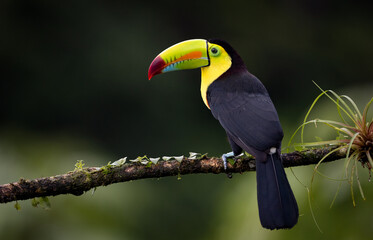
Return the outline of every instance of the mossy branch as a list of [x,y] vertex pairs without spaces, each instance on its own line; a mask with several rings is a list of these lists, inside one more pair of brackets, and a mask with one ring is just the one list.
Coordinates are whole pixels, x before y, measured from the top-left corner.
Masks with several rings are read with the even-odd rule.
[[[16,182],[0,185],[0,203],[6,203],[14,201],[30,199],[38,197],[54,196],[62,194],[67,194],[80,195],[89,190],[101,186],[105,186],[116,183],[148,178],[156,178],[181,175],[203,173],[215,173],[213,174],[225,173],[221,158],[203,156],[200,158],[183,158],[182,161],[173,160],[165,161],[160,161],[155,164],[127,163],[116,165],[108,165],[101,167],[92,167],[82,168],[81,161],[79,166],[75,170],[65,174],[41,178],[30,180],[22,179]],[[316,164],[327,154],[334,148],[324,148],[282,154],[283,163],[284,167],[292,167],[305,165]],[[228,164],[228,172],[233,173],[240,173],[248,171],[255,171],[255,159],[248,157],[242,157],[237,159],[233,165]],[[338,160],[346,156],[346,148],[340,150],[335,152],[326,158],[323,162]]]

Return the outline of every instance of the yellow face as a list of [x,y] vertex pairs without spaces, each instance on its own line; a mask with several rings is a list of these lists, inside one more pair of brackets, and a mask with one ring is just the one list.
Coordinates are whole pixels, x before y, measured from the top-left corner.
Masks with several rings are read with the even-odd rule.
[[210,63],[209,66],[203,67],[201,69],[201,95],[205,105],[209,108],[206,96],[207,90],[211,83],[224,73],[231,67],[232,63],[232,59],[225,50],[220,45],[208,43],[207,48],[208,46],[208,51]]

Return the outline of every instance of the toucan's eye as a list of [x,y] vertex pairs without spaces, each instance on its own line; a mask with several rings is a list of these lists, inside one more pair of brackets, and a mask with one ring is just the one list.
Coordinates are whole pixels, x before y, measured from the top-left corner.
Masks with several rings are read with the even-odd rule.
[[210,50],[212,56],[216,56],[215,57],[220,55],[220,50],[216,47],[212,47]]

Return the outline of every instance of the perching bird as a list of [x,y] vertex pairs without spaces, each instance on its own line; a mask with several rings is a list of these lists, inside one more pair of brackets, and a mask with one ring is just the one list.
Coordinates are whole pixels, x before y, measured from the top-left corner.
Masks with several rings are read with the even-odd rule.
[[297,223],[299,214],[297,203],[286,176],[281,159],[281,141],[283,137],[283,133],[276,110],[265,87],[255,76],[248,72],[242,59],[229,44],[221,40],[211,40],[195,39],[182,42],[172,46],[165,50],[156,57],[150,65],[148,74],[149,80],[155,75],[176,70],[201,68],[201,93],[203,101],[225,130],[233,152],[222,155],[225,168],[227,158],[239,155],[243,150],[256,157],[257,196],[260,220],[263,228],[274,229],[292,228]]

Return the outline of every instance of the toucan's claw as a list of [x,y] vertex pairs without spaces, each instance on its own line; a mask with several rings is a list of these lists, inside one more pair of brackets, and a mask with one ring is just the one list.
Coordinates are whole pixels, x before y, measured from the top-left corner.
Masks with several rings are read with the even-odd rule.
[[234,157],[234,155],[233,151],[231,152],[230,152],[223,154],[221,158],[222,158],[224,166],[224,169],[226,172],[227,168],[227,159],[230,158]]
[[227,159],[230,158],[234,157],[234,155],[233,151],[228,153],[223,154],[221,158],[222,158],[225,172],[227,173],[228,178],[232,178],[232,174],[228,172],[227,171]]

